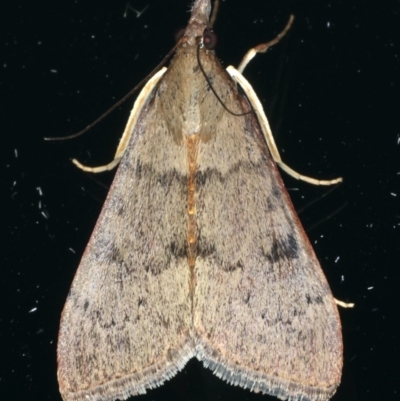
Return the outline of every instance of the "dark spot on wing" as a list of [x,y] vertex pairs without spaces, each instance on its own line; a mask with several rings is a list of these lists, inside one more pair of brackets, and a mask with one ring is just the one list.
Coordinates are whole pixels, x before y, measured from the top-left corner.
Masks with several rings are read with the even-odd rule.
[[288,236],[278,239],[274,238],[269,254],[265,255],[271,263],[277,263],[283,260],[290,260],[298,258],[298,246],[295,237],[291,234],[286,235]]
[[124,215],[125,213],[125,205],[123,204],[120,206],[119,207],[117,211],[117,215],[120,216]]
[[118,266],[122,266],[124,263],[124,259],[122,255],[121,254],[120,249],[116,245],[114,242],[111,247],[111,250],[110,261],[115,263]]
[[201,235],[201,230],[198,235],[197,242],[197,247],[196,251],[197,257],[201,257],[201,258],[205,259],[214,254],[216,250],[214,243],[207,242]]
[[250,172],[254,172],[254,164],[250,162],[244,162],[242,161],[235,164],[233,164],[227,172],[223,174],[219,169],[209,168],[203,171],[198,171],[196,175],[196,186],[200,187],[204,186],[207,182],[216,180],[223,183],[233,174],[237,174],[239,170],[240,171],[249,174]]
[[272,182],[272,193],[273,197],[279,200],[281,199],[282,191],[281,189],[276,183]]
[[269,212],[273,212],[276,208],[275,204],[272,202],[270,198],[268,198],[266,199],[267,205],[267,209]]
[[308,304],[319,304],[323,303],[323,300],[321,295],[315,295],[315,296],[308,294],[305,295],[307,303]]
[[247,304],[249,303],[251,296],[250,292],[248,292],[244,300],[244,303]]
[[186,242],[181,244],[175,241],[171,241],[169,248],[170,253],[174,256],[175,256],[176,259],[183,258],[187,257],[187,246]]
[[162,173],[155,170],[152,165],[138,161],[135,167],[135,173],[136,177],[140,180],[144,179],[147,181],[155,183],[160,186],[169,190],[171,183],[176,182],[180,183],[180,187],[186,190],[187,186],[187,176],[180,173],[175,169],[167,169]]
[[232,272],[238,269],[243,270],[245,265],[241,259],[237,260],[229,260],[222,258],[220,253],[218,252],[214,243],[210,243],[201,236],[201,230],[198,235],[196,253],[197,258],[206,259],[210,261],[216,266],[228,272]]

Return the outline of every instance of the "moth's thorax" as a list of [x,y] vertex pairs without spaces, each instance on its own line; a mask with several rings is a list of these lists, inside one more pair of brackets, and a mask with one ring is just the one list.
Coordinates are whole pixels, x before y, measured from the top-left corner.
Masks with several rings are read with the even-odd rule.
[[[204,75],[201,70],[197,57],[197,46],[191,46],[187,44],[179,48],[173,60],[172,60],[165,78],[160,86],[160,91],[168,93],[167,102],[164,106],[165,114],[165,118],[169,126],[169,130],[180,143],[183,138],[193,135],[201,134],[207,136],[209,135],[207,126],[209,119],[210,109],[215,108],[216,99],[210,88],[208,83]],[[200,48],[200,57],[203,68],[207,72],[212,71],[212,66],[215,61],[215,57],[213,53]]]
[[197,0],[193,6],[191,19],[175,55],[170,64],[167,74],[160,84],[158,94],[166,123],[168,127],[168,131],[177,143],[183,143],[189,136],[200,135],[202,141],[208,141],[215,127],[210,127],[210,121],[217,121],[222,109],[215,96],[211,91],[209,81],[214,80],[209,75],[215,75],[216,71],[220,70],[220,65],[213,52],[201,45],[204,32],[208,26],[211,4],[210,0]]

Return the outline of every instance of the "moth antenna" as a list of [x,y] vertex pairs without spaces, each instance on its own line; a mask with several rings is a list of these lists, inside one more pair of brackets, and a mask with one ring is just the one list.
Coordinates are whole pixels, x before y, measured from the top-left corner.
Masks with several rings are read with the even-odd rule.
[[215,0],[215,2],[214,2],[211,16],[209,24],[210,29],[211,28],[214,26],[217,16],[220,4],[219,0]]
[[206,73],[201,63],[200,56],[200,49],[201,45],[200,40],[197,47],[197,58],[198,64],[200,69],[210,88],[217,99],[226,111],[235,116],[243,116],[249,114],[253,112],[253,110],[247,111],[249,112],[240,113],[236,113],[230,110],[225,104],[216,91]]
[[67,140],[76,138],[82,135],[88,131],[99,123],[110,114],[118,107],[126,101],[130,97],[152,77],[169,59],[174,53],[177,47],[182,43],[180,39],[169,52],[157,66],[143,79],[132,89],[124,96],[118,101],[99,117],[90,124],[80,131],[74,134],[69,135],[60,137],[45,137],[44,140],[48,141]]
[[317,198],[313,199],[300,209],[297,210],[298,215],[299,214],[301,213],[317,202],[318,202],[335,190],[340,186],[336,185],[326,191],[321,195]]
[[324,218],[315,223],[310,227],[306,229],[306,231],[307,233],[314,229],[321,224],[326,221],[327,221],[337,214],[342,210],[348,205],[348,202],[346,202],[341,205],[341,206]]

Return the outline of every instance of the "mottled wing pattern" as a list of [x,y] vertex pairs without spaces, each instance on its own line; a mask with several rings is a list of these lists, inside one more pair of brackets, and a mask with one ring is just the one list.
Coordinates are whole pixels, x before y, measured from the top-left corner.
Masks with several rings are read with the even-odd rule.
[[[208,139],[201,142],[198,153],[198,170],[196,182],[196,195],[198,234],[197,257],[195,268],[194,321],[198,357],[218,375],[233,384],[292,400],[327,400],[335,390],[340,380],[342,360],[341,332],[337,309],[323,273],[300,223],[267,148],[254,114],[234,117],[214,99],[213,111],[218,117],[211,133],[206,130],[201,134]],[[229,109],[237,113],[249,110],[248,102],[236,92],[233,83],[229,83],[212,55],[207,59],[203,54],[204,68]]]
[[164,82],[158,89],[145,108],[134,131],[93,234],[82,259],[72,286],[63,312],[58,343],[58,373],[61,392],[65,401],[126,399],[130,395],[144,393],[146,389],[159,385],[177,372],[193,354],[194,348],[189,336],[191,321],[191,303],[189,297],[189,271],[186,254],[186,208],[187,184],[186,155],[182,142],[170,135],[164,115],[168,106],[160,94],[169,84]]

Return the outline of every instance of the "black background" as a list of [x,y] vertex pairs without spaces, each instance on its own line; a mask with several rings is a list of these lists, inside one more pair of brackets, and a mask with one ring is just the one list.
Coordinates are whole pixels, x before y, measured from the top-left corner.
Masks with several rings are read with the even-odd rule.
[[[400,202],[399,47],[400,1],[395,1],[229,0],[222,3],[215,30],[219,37],[217,53],[225,65],[237,65],[248,48],[274,37],[285,25],[291,12],[297,16],[294,25],[286,39],[267,53],[256,57],[245,72],[264,105],[284,160],[293,168],[305,174],[322,178],[344,177],[344,183],[327,196],[321,198],[327,189],[298,182],[282,174],[336,298],[357,303],[354,310],[341,310],[345,350],[345,363],[342,383],[333,401],[400,400],[399,337],[398,316]],[[72,141],[45,142],[42,137],[67,135],[84,128],[149,73],[174,45],[173,33],[187,23],[190,3],[185,0],[131,0],[130,5],[139,11],[148,6],[138,19],[133,9],[124,17],[126,1],[100,2],[91,0],[63,1],[3,1],[0,10],[1,187],[3,201],[1,230],[2,268],[0,311],[0,398],[6,400],[60,400],[56,376],[56,341],[60,314],[71,282],[111,182],[113,173],[92,176],[75,169],[70,160],[73,156],[90,165],[103,164],[111,160],[131,107],[133,98],[84,137]],[[175,378],[136,400],[274,400],[225,384],[194,359]]]

